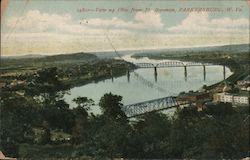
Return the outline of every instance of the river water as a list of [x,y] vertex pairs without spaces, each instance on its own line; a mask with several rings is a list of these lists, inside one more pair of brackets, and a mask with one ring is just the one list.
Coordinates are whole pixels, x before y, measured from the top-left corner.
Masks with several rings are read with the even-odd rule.
[[[74,107],[77,105],[71,100],[79,96],[85,96],[94,100],[96,105],[91,107],[91,111],[95,114],[101,113],[98,104],[101,97],[106,93],[110,92],[114,94],[121,95],[123,98],[122,104],[126,105],[159,98],[178,95],[180,92],[200,89],[204,85],[210,85],[218,82],[224,80],[223,70],[223,66],[215,65],[211,66],[206,66],[206,77],[204,81],[203,67],[201,66],[187,67],[187,77],[185,77],[184,71],[184,67],[157,68],[157,75],[155,77],[154,68],[142,68],[131,71],[129,75],[126,75],[111,79],[107,79],[96,83],[90,83],[79,87],[71,88],[69,94],[65,95],[65,99],[70,105],[70,107]],[[137,59],[131,58],[130,54],[123,57],[126,61],[137,63],[145,62],[155,64],[164,61],[162,60],[153,60],[146,58]],[[232,73],[229,68],[226,68],[226,77],[230,76]]]

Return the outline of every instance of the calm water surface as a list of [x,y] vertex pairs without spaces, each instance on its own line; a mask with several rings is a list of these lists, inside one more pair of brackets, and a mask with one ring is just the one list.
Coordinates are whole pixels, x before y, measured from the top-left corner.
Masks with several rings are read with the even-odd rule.
[[[104,80],[97,83],[91,83],[78,87],[72,88],[69,94],[65,95],[65,99],[70,105],[70,107],[74,107],[77,105],[71,100],[79,96],[85,96],[94,100],[96,104],[96,106],[91,107],[91,111],[96,114],[99,114],[100,112],[98,105],[100,98],[106,93],[110,92],[114,94],[121,95],[123,98],[123,104],[125,105],[154,99],[164,97],[178,95],[180,92],[200,89],[204,85],[210,85],[218,82],[224,80],[223,73],[223,67],[218,65],[212,66],[206,66],[206,78],[204,81],[203,66],[187,67],[187,76],[185,79],[184,71],[184,67],[158,68],[157,71],[158,73],[156,78],[153,68],[143,69],[138,69],[134,71],[131,71],[129,75],[125,75],[117,78]],[[161,60],[151,60],[147,58],[137,59],[133,59],[128,55],[123,57],[126,60],[132,62],[138,62],[158,63],[163,61]],[[226,67],[226,77],[230,76],[233,73]]]

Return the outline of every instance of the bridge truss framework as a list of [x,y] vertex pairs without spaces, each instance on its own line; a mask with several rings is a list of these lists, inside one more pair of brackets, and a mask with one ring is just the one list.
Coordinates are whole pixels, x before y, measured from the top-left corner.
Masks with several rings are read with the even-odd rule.
[[146,101],[129,105],[124,106],[123,105],[122,110],[129,118],[144,114],[148,112],[156,111],[178,107],[180,104],[176,101],[176,97],[163,97],[165,98],[153,99],[155,100]]

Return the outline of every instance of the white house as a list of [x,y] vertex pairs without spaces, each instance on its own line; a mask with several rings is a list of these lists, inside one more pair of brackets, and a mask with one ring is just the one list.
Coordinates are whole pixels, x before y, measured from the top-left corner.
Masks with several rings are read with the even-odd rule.
[[249,96],[244,96],[232,94],[226,93],[217,93],[213,95],[213,100],[216,102],[233,103],[231,104],[249,105]]

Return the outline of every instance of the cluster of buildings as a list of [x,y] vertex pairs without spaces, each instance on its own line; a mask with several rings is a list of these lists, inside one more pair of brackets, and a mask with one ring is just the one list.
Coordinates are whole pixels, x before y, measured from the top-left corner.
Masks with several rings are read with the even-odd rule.
[[[244,79],[239,81],[237,81],[237,83],[233,88],[227,84],[226,83],[222,93],[217,93],[213,95],[213,101],[217,102],[228,103],[232,103],[232,105],[243,106],[248,106],[250,101],[250,76],[248,76]],[[235,87],[238,91],[236,92],[232,92],[232,91]]]
[[[58,144],[68,142],[70,142],[72,138],[72,135],[68,134],[64,132],[60,129],[45,131],[47,130],[41,127],[34,127],[33,129],[28,132],[25,133],[24,136],[27,139],[36,144],[43,144],[50,140],[51,143]],[[49,131],[49,135],[48,133]]]
[[248,76],[244,79],[239,81],[237,81],[237,86],[238,86],[240,90],[246,91],[250,91],[250,75]]
[[231,103],[233,107],[234,106],[249,106],[250,102],[250,75],[243,80],[237,82],[237,84],[233,85],[234,84],[228,85],[230,84],[226,83],[221,93],[213,93],[206,91],[199,91],[195,92],[191,91],[186,93],[181,93],[177,98],[177,102],[187,104],[188,106],[192,106],[196,107],[198,111],[202,111],[205,106],[206,108],[206,104],[217,103]]
[[213,101],[218,102],[228,103],[232,103],[234,105],[247,105],[245,106],[249,105],[249,103],[250,97],[246,95],[242,95],[229,93],[224,92],[222,93],[217,93],[213,95]]
[[17,87],[21,87],[20,86],[22,87],[27,85],[27,82],[24,80],[19,80],[15,79],[11,81],[6,81],[0,80],[0,89],[4,88],[5,87],[9,88],[10,89]]
[[189,106],[193,106],[197,107],[197,110],[200,111],[204,108],[204,104],[207,102],[211,101],[211,98],[209,93],[208,92],[200,91],[202,92],[198,91],[196,92],[191,91],[186,93],[181,93],[177,98],[176,100],[180,103],[180,102],[183,103],[183,102],[187,104]]

